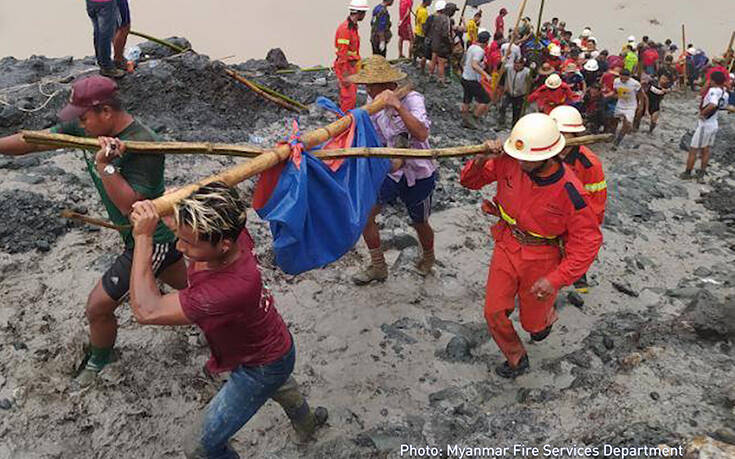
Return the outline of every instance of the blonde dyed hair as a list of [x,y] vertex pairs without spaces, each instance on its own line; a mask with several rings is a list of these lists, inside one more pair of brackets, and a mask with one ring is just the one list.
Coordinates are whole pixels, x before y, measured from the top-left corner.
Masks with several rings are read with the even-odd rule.
[[190,227],[200,240],[209,241],[213,246],[225,239],[236,240],[245,226],[247,215],[247,207],[236,189],[219,182],[215,182],[202,187],[187,198],[179,202],[174,208],[174,215],[177,226],[185,225]]

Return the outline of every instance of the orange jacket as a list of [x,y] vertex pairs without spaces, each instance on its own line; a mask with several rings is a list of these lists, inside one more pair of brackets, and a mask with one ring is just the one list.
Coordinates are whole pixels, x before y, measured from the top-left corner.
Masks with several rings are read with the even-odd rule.
[[351,22],[349,18],[341,23],[336,32],[335,39],[336,58],[335,63],[335,69],[340,68],[344,68],[345,65],[349,66],[353,66],[361,60],[359,52],[360,48],[360,38],[357,24]]
[[550,245],[521,245],[512,234],[510,225],[539,237],[561,238],[564,243],[565,254],[560,263],[546,278],[556,289],[570,285],[586,273],[596,257],[602,243],[602,235],[596,216],[588,203],[589,195],[571,170],[560,165],[559,170],[547,178],[532,177],[521,169],[518,161],[508,156],[503,156],[486,162],[483,167],[478,167],[474,160],[467,163],[461,172],[461,185],[471,189],[479,189],[488,184],[497,182],[497,193],[495,199],[502,218],[491,230],[496,244],[501,245],[511,253],[517,253],[523,261],[545,260],[551,257],[558,257],[558,248]]
[[543,113],[548,114],[556,107],[562,105],[568,105],[579,100],[572,90],[566,83],[562,82],[561,86],[555,89],[551,89],[544,85],[541,86],[528,96],[528,103],[537,102],[539,108]]
[[590,206],[596,215],[600,225],[603,223],[604,219],[607,196],[607,185],[601,161],[601,159],[585,146],[575,147],[565,158],[564,161],[565,165],[572,169],[590,196],[589,201]]

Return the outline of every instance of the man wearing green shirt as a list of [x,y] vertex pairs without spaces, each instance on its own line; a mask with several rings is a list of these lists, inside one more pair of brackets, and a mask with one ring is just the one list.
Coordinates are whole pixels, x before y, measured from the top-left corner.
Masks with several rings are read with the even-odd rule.
[[624,59],[624,68],[628,70],[631,74],[635,73],[637,68],[639,59],[637,54],[634,49],[632,45],[627,45],[625,54]]
[[[159,141],[154,132],[137,121],[123,109],[117,94],[117,85],[113,80],[100,76],[92,76],[73,83],[70,103],[59,114],[61,123],[51,128],[51,132],[79,136],[98,137],[101,149],[94,155],[85,154],[86,165],[111,221],[116,225],[130,227],[128,217],[135,202],[160,197],[164,192],[164,156],[127,153],[124,140]],[[116,339],[117,323],[114,311],[128,295],[134,243],[131,228],[120,231],[125,248],[94,287],[87,300],[86,313],[90,326],[90,348],[75,378],[81,387],[93,383],[98,373],[110,360],[110,355]],[[152,262],[156,276],[175,289],[186,288],[186,267],[181,253],[176,250],[174,234],[161,222],[154,233],[154,254]],[[0,154],[17,156],[54,148],[27,144],[20,134],[0,138]]]

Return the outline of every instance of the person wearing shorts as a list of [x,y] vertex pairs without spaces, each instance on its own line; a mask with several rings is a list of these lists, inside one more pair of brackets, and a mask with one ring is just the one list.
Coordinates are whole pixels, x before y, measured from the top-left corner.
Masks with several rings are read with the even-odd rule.
[[431,0],[422,0],[421,4],[418,7],[415,14],[416,17],[415,22],[412,58],[415,64],[417,59],[420,59],[420,66],[422,73],[425,71],[426,61],[427,58],[431,59],[431,55],[426,53],[426,34],[425,25],[428,19],[429,15],[428,9],[431,3]]
[[641,88],[641,84],[636,80],[631,77],[631,72],[624,68],[620,73],[620,77],[615,80],[613,87],[617,98],[617,102],[614,114],[615,118],[622,120],[623,124],[615,138],[614,144],[617,148],[626,134],[632,130],[634,120],[638,104],[637,95]]
[[[358,285],[387,280],[388,272],[376,219],[383,205],[400,199],[407,207],[411,221],[417,233],[422,253],[416,264],[417,271],[422,275],[429,275],[435,262],[434,249],[434,232],[429,222],[437,167],[434,161],[429,159],[397,159],[392,161],[392,170],[385,179],[379,193],[377,203],[372,210],[363,230],[363,237],[370,252],[371,263],[364,269],[353,276],[353,282]],[[431,123],[428,116],[423,95],[413,90],[401,100],[394,93],[398,81],[406,78],[406,74],[392,67],[383,57],[374,56],[365,62],[361,70],[350,79],[355,83],[366,85],[370,100],[382,100],[385,104],[385,108],[371,117],[381,142],[388,147],[397,148],[430,149],[429,136]]]
[[118,17],[118,27],[113,38],[114,60],[114,65],[120,69],[126,69],[126,61],[124,57],[124,52],[129,32],[130,32],[131,22],[130,10],[128,0],[115,0],[117,5]]
[[698,155],[701,159],[700,169],[697,173],[697,180],[703,181],[710,157],[710,149],[714,144],[717,132],[719,128],[718,119],[718,111],[724,109],[728,104],[729,95],[724,88],[726,77],[724,73],[718,71],[711,74],[711,86],[703,98],[700,105],[700,114],[696,130],[692,138],[685,171],[679,177],[685,180],[692,178],[692,172]]
[[[483,77],[489,80],[490,76],[485,70],[483,65],[485,57],[485,50],[490,40],[490,36],[489,32],[484,31],[478,35],[478,42],[470,46],[466,53],[461,82],[463,89],[463,102],[461,106],[461,115],[463,120],[463,124],[466,128],[473,129],[478,128],[477,122],[487,113],[491,99],[489,95],[483,87],[481,83]],[[474,99],[478,103],[472,115],[470,111],[470,106]]]
[[648,90],[648,111],[650,118],[649,133],[653,132],[657,125],[659,120],[662,100],[670,90],[671,81],[666,74],[662,74],[659,78],[655,78],[650,82]]
[[[160,197],[164,192],[164,156],[126,152],[125,141],[159,141],[158,136],[123,109],[119,98],[117,84],[111,79],[100,76],[92,76],[75,81],[70,102],[59,114],[61,123],[51,128],[50,132],[99,139],[100,149],[95,155],[85,155],[86,167],[113,224],[117,225],[125,248],[97,283],[87,299],[86,312],[90,330],[90,341],[86,355],[76,374],[76,384],[82,387],[93,384],[99,372],[109,363],[117,334],[116,308],[126,299],[131,279],[130,275],[133,259],[134,241],[128,217],[135,202]],[[154,247],[150,265],[156,276],[176,290],[187,287],[186,268],[182,255],[175,248],[175,235],[162,223],[155,228],[152,241]],[[37,146],[26,143],[20,134],[0,139],[0,154],[19,155],[40,151],[51,150],[56,147]]]

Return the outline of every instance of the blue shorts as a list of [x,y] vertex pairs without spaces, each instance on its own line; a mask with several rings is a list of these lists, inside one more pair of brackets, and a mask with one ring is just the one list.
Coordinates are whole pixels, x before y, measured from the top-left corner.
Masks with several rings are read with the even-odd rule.
[[118,27],[127,26],[131,25],[131,21],[130,10],[128,0],[116,0],[117,7],[118,11]]
[[382,205],[389,204],[393,204],[398,197],[403,201],[407,209],[412,222],[414,224],[424,223],[428,221],[431,211],[434,190],[436,182],[436,173],[430,177],[416,181],[413,187],[408,186],[405,176],[398,182],[387,176],[381,188],[378,199],[378,204]]
[[606,116],[611,117],[613,117],[617,103],[617,99],[615,98],[611,98],[606,102],[605,107],[605,112]]

